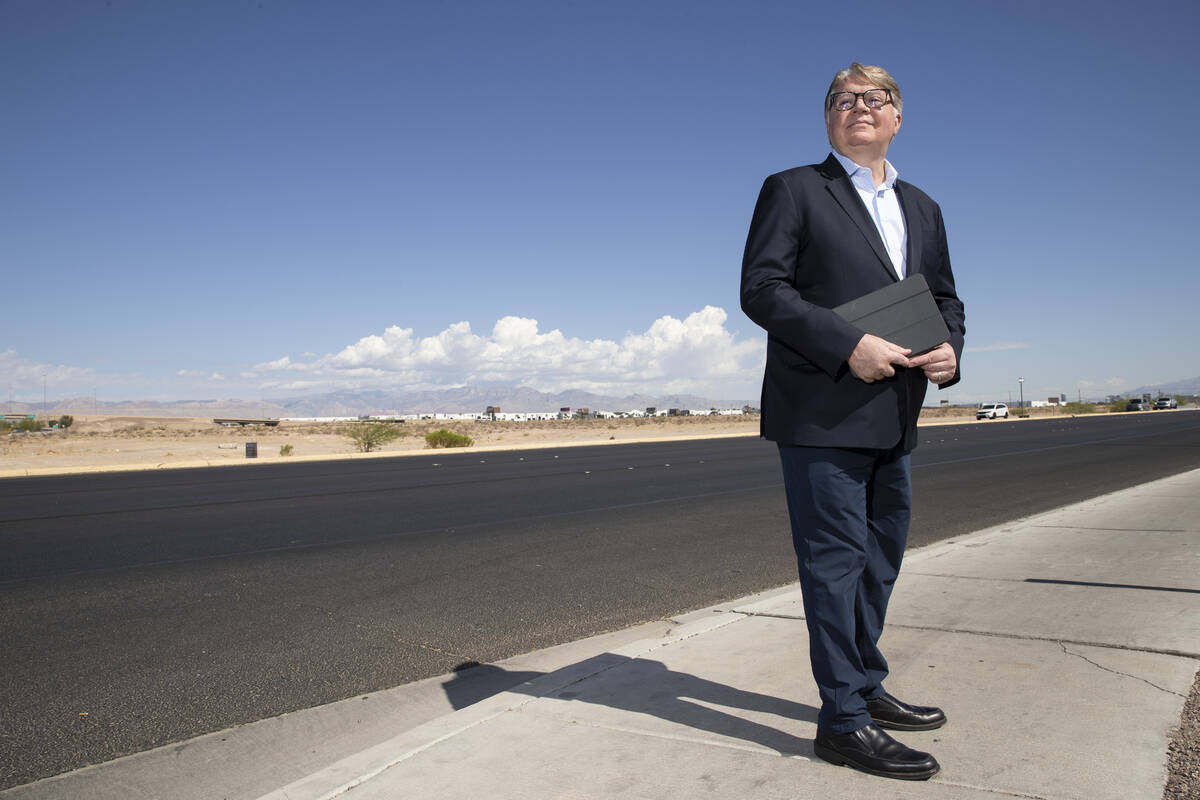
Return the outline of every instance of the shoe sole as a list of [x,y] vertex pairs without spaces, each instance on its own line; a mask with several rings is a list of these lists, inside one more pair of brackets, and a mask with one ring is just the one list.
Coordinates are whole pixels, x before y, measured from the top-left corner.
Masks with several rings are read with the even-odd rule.
[[946,723],[946,718],[933,723],[917,724],[911,724],[897,723],[871,718],[875,725],[881,728],[893,730],[908,731],[923,731],[934,730],[943,727]]
[[899,773],[873,769],[849,760],[830,749],[814,743],[814,752],[818,757],[836,766],[843,766],[880,777],[914,781],[927,780],[937,774],[940,770],[940,765],[924,772],[909,772]]

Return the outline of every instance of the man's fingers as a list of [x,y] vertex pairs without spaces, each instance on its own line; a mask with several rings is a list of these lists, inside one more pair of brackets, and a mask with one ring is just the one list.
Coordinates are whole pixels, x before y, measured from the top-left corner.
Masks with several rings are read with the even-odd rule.
[[940,370],[953,373],[956,367],[956,358],[953,350],[948,343],[944,343],[933,350],[910,359],[910,365],[927,369]]
[[907,356],[912,352],[910,348],[905,348],[881,338],[865,333],[848,360],[852,373],[863,382],[868,383],[894,376],[896,372],[895,367],[909,367],[910,362]]

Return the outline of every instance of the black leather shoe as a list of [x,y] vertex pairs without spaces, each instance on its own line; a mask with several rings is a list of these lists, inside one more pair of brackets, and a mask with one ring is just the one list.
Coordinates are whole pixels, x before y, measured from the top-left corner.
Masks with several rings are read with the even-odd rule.
[[909,705],[884,692],[880,697],[866,700],[867,710],[875,723],[879,727],[896,730],[917,731],[936,729],[944,725],[947,719],[941,708]]
[[818,729],[813,751],[822,759],[839,766],[846,766],[877,776],[907,780],[926,780],[938,772],[940,767],[932,755],[909,748],[894,739],[875,725],[871,724],[847,734],[825,733]]

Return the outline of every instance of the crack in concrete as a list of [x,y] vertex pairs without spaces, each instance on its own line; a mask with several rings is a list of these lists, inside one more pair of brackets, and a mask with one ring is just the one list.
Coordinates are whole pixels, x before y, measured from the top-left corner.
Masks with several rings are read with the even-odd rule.
[[1069,650],[1064,642],[1060,641],[1058,643],[1065,654],[1078,657],[1086,662],[1099,669],[1113,674],[1141,681],[1154,688],[1168,694],[1183,698],[1185,695],[1158,685],[1142,677],[1110,668],[1104,666],[1086,657],[1085,655]]

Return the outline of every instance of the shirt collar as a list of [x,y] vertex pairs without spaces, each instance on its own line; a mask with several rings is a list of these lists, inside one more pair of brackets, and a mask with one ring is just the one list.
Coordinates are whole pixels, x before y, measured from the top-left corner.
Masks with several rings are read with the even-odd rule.
[[[833,154],[846,171],[854,184],[858,187],[868,191],[876,191],[879,187],[875,186],[870,168],[862,166],[835,150]],[[893,189],[899,173],[890,162],[885,159],[885,177],[882,188],[886,190]]]

